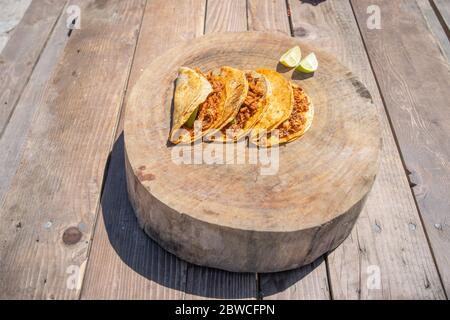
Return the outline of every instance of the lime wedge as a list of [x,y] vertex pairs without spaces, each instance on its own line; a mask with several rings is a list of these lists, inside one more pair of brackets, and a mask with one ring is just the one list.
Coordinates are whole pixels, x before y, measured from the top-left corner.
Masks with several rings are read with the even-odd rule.
[[199,109],[199,107],[197,107],[192,113],[188,120],[186,121],[185,126],[188,128],[193,128],[194,123],[197,116],[198,111]]
[[318,62],[315,54],[313,53],[311,53],[305,57],[300,63],[296,69],[298,71],[300,71],[306,73],[310,73],[315,72],[318,68]]
[[295,46],[287,51],[280,59],[280,64],[281,62],[284,66],[292,68],[298,66],[301,60],[301,50],[299,46]]

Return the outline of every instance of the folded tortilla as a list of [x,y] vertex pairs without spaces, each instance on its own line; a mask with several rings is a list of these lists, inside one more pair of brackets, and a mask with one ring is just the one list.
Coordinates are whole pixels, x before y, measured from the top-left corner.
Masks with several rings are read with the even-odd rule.
[[204,75],[190,68],[184,67],[179,68],[179,74],[175,84],[175,91],[172,129],[170,135],[170,141],[174,143],[187,142],[194,138],[189,134],[177,132],[186,122],[194,111],[198,108],[200,104],[204,102],[209,95],[213,90],[211,85]]
[[245,74],[248,84],[248,91],[244,101],[240,106],[237,113],[221,130],[221,137],[217,140],[224,141],[235,141],[248,134],[255,124],[260,121],[268,106],[268,100],[267,96],[271,94],[271,90],[270,85],[266,77],[252,70],[247,70]]
[[258,145],[268,147],[277,144],[281,144],[293,141],[304,135],[311,126],[314,115],[314,108],[310,98],[302,88],[295,84],[291,83],[294,99],[293,108],[291,114],[288,119],[284,121],[268,133],[267,137],[260,138],[258,141]]
[[260,120],[255,125],[251,134],[251,140],[256,143],[259,139],[259,135],[265,135],[263,133],[271,130],[279,125],[289,117],[292,111],[294,100],[292,88],[289,82],[280,74],[278,72],[266,69],[258,69],[257,72],[265,76],[268,81],[271,88],[271,94],[267,95],[268,101],[268,105]]
[[248,88],[248,84],[244,72],[240,70],[224,66],[205,75],[198,70],[194,70],[187,68],[180,68],[179,76],[176,82],[173,119],[172,130],[170,136],[170,141],[174,143],[190,143],[202,137],[207,134],[210,135],[224,127],[237,113],[247,94]]

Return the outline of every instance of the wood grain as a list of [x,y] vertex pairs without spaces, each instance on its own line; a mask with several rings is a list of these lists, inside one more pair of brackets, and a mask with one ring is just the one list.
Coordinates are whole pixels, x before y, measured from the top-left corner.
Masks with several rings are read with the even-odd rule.
[[[28,131],[35,113],[36,109],[41,103],[46,89],[49,84],[49,80],[69,39],[65,15],[61,15],[58,20],[43,50],[30,78],[21,94],[13,113],[0,139],[0,171],[0,203],[3,198],[5,193],[9,186],[12,178],[15,174],[22,154]],[[87,1],[78,1],[79,8],[84,8]]]
[[[44,78],[49,76],[53,79],[69,72],[60,65],[50,73],[64,44],[55,40],[65,32],[56,26],[52,36],[37,63],[29,81],[25,80],[23,93],[18,95],[19,99],[0,144],[10,149],[0,155],[1,161],[12,158],[12,164],[23,162],[17,175],[13,169],[8,172],[7,184],[15,176],[11,192],[22,193],[18,196],[7,194],[7,201],[16,205],[12,210],[1,209],[0,279],[1,297],[74,298],[80,294],[75,290],[62,294],[64,284],[70,275],[65,268],[56,265],[68,255],[69,249],[58,244],[69,214],[76,216],[82,200],[95,204],[96,187],[73,200],[69,196],[50,207],[49,202],[62,197],[63,189],[68,190],[67,183],[82,186],[79,166],[72,168],[67,155],[57,159],[55,153],[48,155],[59,168],[53,178],[49,174],[43,183],[33,188],[25,195],[22,190],[26,180],[17,176],[38,172],[31,176],[33,180],[45,170],[50,171],[37,145],[52,134],[61,134],[69,124],[60,120],[46,133],[50,118],[49,107],[57,105],[53,93],[58,86]],[[371,195],[353,233],[328,259],[334,298],[443,298],[444,294],[430,256],[427,252],[423,230],[386,117],[382,115],[384,147],[381,170]],[[122,123],[119,122],[102,200],[99,219],[91,252],[96,262],[89,263],[85,286],[82,293],[83,298],[195,298],[212,297],[245,298],[252,289],[248,274],[230,274],[219,270],[202,268],[181,262],[154,244],[138,229],[124,191]],[[355,71],[369,88],[379,109],[383,109],[380,97],[348,3],[329,0],[314,6],[307,1],[290,1],[290,5],[300,11],[293,15],[293,25],[296,36],[305,41],[339,53],[344,63]],[[149,1],[147,7],[154,10],[153,19],[144,21],[154,33],[148,33],[145,40],[140,39],[129,81],[131,87],[147,64],[159,54],[158,49],[173,46],[172,36],[181,41],[192,38],[191,27],[184,29],[184,25],[196,24],[194,34],[201,35],[203,28],[203,14],[191,14],[189,18],[179,13],[176,18],[183,22],[177,23],[170,20],[171,12],[178,12],[171,1],[164,9],[159,1]],[[320,259],[313,264],[304,268],[276,274],[261,274],[260,281],[262,295],[267,298],[312,299],[329,296],[324,262]],[[250,28],[290,33],[287,17],[285,1],[248,1]],[[218,31],[222,28],[237,31],[243,26],[242,3],[208,0],[211,27],[205,26],[206,31]],[[426,1],[416,0],[428,25],[448,59],[442,31]],[[368,290],[366,284],[368,265],[381,266],[382,290]],[[31,235],[37,238],[51,239],[50,243],[29,246],[25,238]],[[44,197],[42,186],[51,185],[55,177],[64,182],[54,187],[49,196]],[[87,258],[78,247],[69,252],[77,263]],[[97,167],[90,165],[88,169],[98,178],[102,169],[101,161],[96,159]],[[52,230],[55,222],[45,218],[55,208],[58,231]],[[24,29],[32,35],[41,26],[39,22]],[[361,5],[360,26],[365,27],[365,6]],[[38,137],[38,143],[28,141],[21,147],[31,124],[29,140]],[[91,134],[85,132],[82,139],[92,143]],[[74,178],[62,176],[61,167],[68,171]],[[25,258],[12,257],[17,249]],[[65,56],[62,62],[67,63],[76,61]],[[447,5],[446,1],[436,0],[432,3]],[[49,229],[58,236],[45,236]],[[32,40],[19,45],[37,45]],[[52,144],[48,150],[62,149]],[[11,51],[20,59],[24,55]],[[196,6],[196,1],[189,1],[190,6]],[[171,23],[169,28],[164,24],[167,19]],[[12,262],[13,258],[20,262],[16,266]],[[30,168],[37,159],[36,168]],[[21,244],[12,244],[17,238]],[[224,13],[228,18],[219,20]],[[37,33],[38,39],[46,35]],[[108,148],[100,147],[100,153]],[[82,223],[78,226],[82,229],[86,226]],[[108,104],[108,115],[112,107]],[[27,199],[34,193],[33,200]],[[38,208],[31,207],[38,202]],[[384,18],[383,2],[381,6]]]
[[291,34],[287,13],[288,13],[285,1],[275,0],[248,0],[248,20],[249,29],[255,31],[268,31],[276,33],[278,32],[289,35]]
[[[284,272],[280,275],[274,274],[263,274],[259,275],[260,290],[263,298],[268,296],[272,299],[303,299],[306,297],[313,299],[329,299],[328,288],[324,290],[310,290],[313,288],[322,288],[323,280],[327,278],[326,266],[322,259],[318,259],[316,264],[293,270]],[[256,31],[267,31],[280,32],[289,35],[292,31],[289,25],[288,9],[285,1],[279,0],[275,1],[261,0],[248,0],[249,29]],[[309,274],[309,276],[304,275]]]
[[3,133],[23,89],[27,83],[30,76],[52,30],[65,5],[66,1],[54,0],[44,0],[42,1],[33,1],[28,8],[19,24],[15,29],[8,42],[1,52],[0,59],[0,136]]
[[[126,192],[123,140],[123,115],[121,117],[116,134],[116,141],[112,153],[97,223],[94,235],[90,258],[81,295],[82,299],[180,299],[185,298],[187,270],[187,263],[175,257],[160,247],[144,233],[138,225]],[[203,33],[204,23],[205,0],[194,0],[181,2],[177,0],[165,1],[148,1],[146,6],[129,81],[128,88],[133,87],[145,67],[166,50],[177,43],[189,40]],[[199,289],[195,287],[190,293],[195,295]],[[126,109],[127,97],[122,112]]]
[[187,278],[185,299],[199,300],[208,299],[253,299],[257,298],[256,273],[233,273],[218,269],[196,266],[189,264]]
[[[416,0],[417,4],[421,11],[427,23],[428,27],[433,34],[441,50],[446,57],[448,62],[450,59],[450,43],[449,39],[450,33],[447,26],[442,24],[442,20],[436,15],[440,15],[440,13],[435,11],[437,10],[431,4],[432,2],[428,0]],[[450,2],[445,3],[450,11]]]
[[81,295],[81,299],[183,299],[186,285],[186,273],[187,263],[170,254],[159,246],[146,235],[139,226],[128,200],[125,183],[123,138],[120,134],[112,150],[110,163],[103,193],[99,215],[93,238],[92,246]]
[[100,194],[105,165],[111,145],[126,81],[137,38],[137,33],[143,10],[144,1],[91,1],[83,15],[83,28],[72,32],[70,40],[45,92],[32,123],[20,165],[0,209],[1,224],[0,269],[1,297],[47,299],[76,298],[79,294],[76,280],[82,279]]
[[450,37],[450,3],[446,0],[430,0],[431,5],[433,6],[439,19],[440,19],[442,26],[448,37]]
[[[235,273],[217,269],[202,267],[188,263],[187,272],[187,279],[185,299],[225,298],[236,299],[249,299],[257,297],[257,293],[256,274],[248,273]],[[246,0],[225,1],[217,0],[208,0],[207,4],[205,26],[205,33],[247,31],[247,24]]]
[[396,135],[406,168],[410,174],[412,188],[447,294],[450,289],[450,228],[448,220],[450,201],[448,194],[450,187],[450,143],[448,137],[450,133],[450,119],[448,109],[450,78],[450,66],[448,61],[442,54],[432,34],[429,30],[416,3],[402,0],[393,2],[371,1],[382,8],[383,28],[375,33],[361,26],[365,23],[365,11],[368,1],[356,1],[352,2],[378,83]]
[[207,3],[206,19],[205,24],[205,34],[216,32],[235,32],[247,30],[247,14],[246,9],[247,5],[245,0],[224,1],[218,0],[208,0]]
[[[329,281],[334,299],[433,298],[443,298],[443,293],[427,242],[402,165],[373,75],[358,31],[358,27],[352,14],[352,9],[349,2],[330,0],[314,6],[306,3],[300,4],[296,1],[290,1],[292,23],[295,36],[304,41],[318,46],[336,54],[344,64],[351,68],[364,84],[369,88],[379,112],[382,125],[383,148],[380,169],[372,191],[350,237],[327,258],[330,277]],[[381,289],[369,289],[367,282],[371,265],[379,267],[381,272]]]
[[262,164],[257,165],[247,162],[242,164],[216,165],[203,163],[199,165],[177,163],[173,158],[174,148],[167,145],[168,132],[170,128],[173,84],[180,66],[198,67],[207,71],[227,64],[242,69],[256,69],[261,66],[277,70],[280,53],[299,43],[290,37],[265,33],[215,33],[168,51],[148,66],[132,91],[125,116],[124,131],[126,158],[127,187],[130,200],[138,218],[139,223],[149,235],[169,251],[192,263],[237,272],[271,272],[287,270],[308,264],[342,242],[349,233],[358,215],[375,178],[381,141],[377,114],[369,93],[348,69],[341,66],[333,57],[303,44],[305,53],[314,51],[321,61],[321,70],[311,77],[300,82],[298,73],[284,72],[284,77],[303,87],[313,100],[315,113],[314,125],[302,139],[279,148],[271,148],[272,155],[277,151],[276,168],[270,175],[261,170]]
[[287,300],[325,300],[330,299],[330,295],[327,275],[326,270],[326,265],[323,257],[321,257],[312,263],[306,266],[292,270],[270,274],[260,274],[260,294],[263,299],[272,300],[278,299]]

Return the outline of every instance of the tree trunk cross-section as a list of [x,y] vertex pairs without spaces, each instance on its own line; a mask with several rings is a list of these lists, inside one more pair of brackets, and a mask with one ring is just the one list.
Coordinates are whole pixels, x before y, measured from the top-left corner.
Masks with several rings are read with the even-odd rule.
[[[378,116],[369,92],[350,72],[329,55],[306,45],[301,44],[305,54],[314,50],[318,56],[321,68],[314,76],[300,81],[301,74],[284,71],[277,63],[279,56],[289,48],[300,43],[296,40],[280,34],[248,33],[215,34],[167,52],[148,67],[132,91],[125,116],[125,144],[127,181],[129,196],[141,225],[148,234],[169,251],[190,262],[232,271],[271,272],[295,268],[309,263],[341,243],[351,231],[375,178],[381,144]],[[172,148],[167,142],[170,125],[173,84],[178,68],[184,65],[207,70],[224,65],[253,69],[264,67],[279,70],[287,78],[301,85],[312,98],[316,114],[311,130],[301,139],[279,148],[279,168],[273,175],[261,175],[263,164],[221,165],[180,165],[171,160]]]

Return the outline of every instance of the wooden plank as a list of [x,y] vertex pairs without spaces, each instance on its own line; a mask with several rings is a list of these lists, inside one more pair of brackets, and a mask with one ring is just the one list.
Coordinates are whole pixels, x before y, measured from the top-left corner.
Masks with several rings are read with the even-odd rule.
[[268,300],[279,299],[290,300],[294,299],[301,300],[321,300],[330,299],[330,295],[326,270],[326,266],[323,256],[311,264],[301,268],[272,274],[260,274],[260,279],[261,297]]
[[205,24],[205,34],[216,32],[232,32],[247,31],[247,14],[246,9],[247,5],[245,0],[219,1],[221,0],[208,0],[207,3],[206,19]]
[[99,200],[105,165],[111,145],[123,94],[137,38],[137,33],[141,20],[144,4],[142,0],[124,2],[116,0],[105,2],[91,1],[83,13],[82,29],[73,31],[70,40],[45,92],[32,123],[20,165],[0,209],[0,281],[1,285],[0,298],[41,298],[54,299],[78,297],[80,291],[77,285],[82,278]]
[[255,31],[263,31],[278,32],[290,35],[291,33],[289,22],[287,7],[285,1],[277,0],[272,1],[266,0],[259,1],[255,0],[248,0],[248,19],[249,29]]
[[[443,298],[443,294],[437,273],[403,168],[376,83],[349,3],[345,1],[330,0],[315,6],[290,0],[294,35],[303,41],[323,48],[334,54],[356,74],[370,91],[379,111],[382,128],[383,148],[378,176],[361,214],[351,235],[335,250],[327,257],[333,299]],[[367,285],[371,272],[378,271],[378,267],[380,271],[381,283],[380,289]]]
[[168,253],[147,236],[139,226],[128,198],[126,186],[123,135],[120,135],[114,145],[104,189],[96,227],[81,295],[81,299],[181,299],[186,285],[186,273],[187,263]]
[[431,5],[433,6],[437,14],[448,37],[450,37],[450,4],[448,0],[430,0]]
[[[406,168],[410,173],[412,188],[434,255],[444,285],[448,294],[450,287],[450,226],[448,219],[450,200],[447,193],[450,188],[450,146],[448,137],[450,133],[450,119],[448,109],[450,78],[450,64],[443,55],[432,34],[428,29],[420,10],[415,2],[403,0],[393,2],[371,1],[353,1],[352,3],[371,62],[402,153]],[[371,31],[364,27],[367,19],[366,9],[369,4],[379,5],[382,12],[382,30]],[[418,248],[414,246],[413,251],[418,252]]]
[[[443,53],[446,57],[449,62],[450,60],[450,42],[448,37],[450,33],[448,33],[448,27],[443,27],[440,18],[436,15],[440,13],[438,11],[437,14],[435,10],[432,6],[430,0],[416,0],[417,3],[427,23],[428,27],[431,31],[436,39],[439,46]],[[446,4],[450,9],[450,2],[446,2]],[[447,30],[447,34],[446,32],[445,28]]]
[[32,0],[19,0],[15,1],[2,1],[2,9],[0,12],[0,53],[8,41],[14,29],[20,22],[23,16],[30,4]]
[[[256,278],[256,274],[246,273],[234,273],[216,269],[197,266],[192,264],[188,264],[187,274],[186,299],[199,299],[212,298],[235,299],[245,299],[256,298],[257,293]],[[205,26],[205,33],[247,31],[247,26],[246,0],[242,0],[230,1],[208,0],[207,4]]]
[[25,13],[21,21],[14,31],[0,55],[0,102],[2,107],[0,109],[0,136],[1,136],[9,120],[20,95],[30,76],[52,30],[65,5],[66,1],[52,0],[45,0],[41,1],[33,1]]
[[[139,228],[132,208],[127,197],[126,186],[123,141],[123,115],[121,116],[116,135],[116,141],[112,153],[95,232],[88,266],[81,296],[84,299],[182,299],[185,295],[187,263],[177,258],[161,248]],[[169,48],[182,41],[186,41],[204,33],[205,0],[193,0],[180,2],[176,0],[153,0],[147,2],[128,86],[130,90],[148,63]],[[126,107],[126,97],[125,105],[122,109],[122,115]]]
[[257,297],[256,274],[252,273],[234,273],[216,269],[190,265],[189,263],[185,299],[199,300],[210,299],[254,299]]
[[[61,15],[45,46],[35,67],[33,72],[20,97],[8,123],[0,139],[0,171],[0,203],[3,198],[5,193],[8,188],[12,178],[16,172],[29,128],[37,107],[41,104],[43,96],[53,72],[69,38],[66,23],[66,15]],[[83,2],[76,2],[81,6],[87,1]]]
[[[329,291],[326,282],[327,276],[325,263],[321,263],[320,258],[316,263],[299,269],[286,272],[279,274],[259,274],[260,292],[262,298],[279,299],[329,299]],[[275,1],[267,0],[248,0],[248,9],[249,29],[256,31],[264,31],[279,32],[290,35],[291,31],[289,23],[286,1],[279,0]]]

